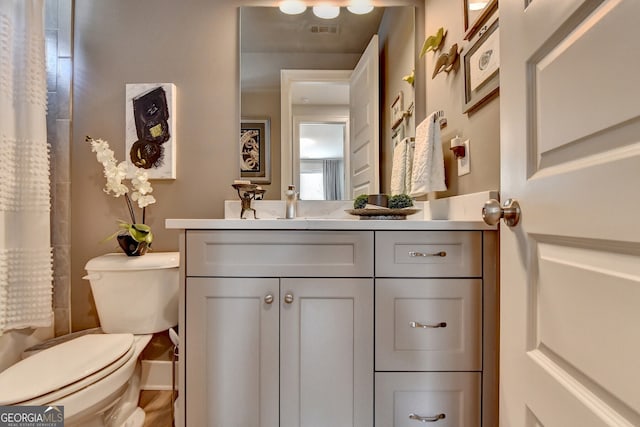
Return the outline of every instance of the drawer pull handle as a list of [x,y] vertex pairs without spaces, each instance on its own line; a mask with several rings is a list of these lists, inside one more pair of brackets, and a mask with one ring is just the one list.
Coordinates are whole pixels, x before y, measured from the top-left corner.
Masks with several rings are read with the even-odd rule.
[[446,251],[441,251],[434,253],[426,253],[414,251],[409,251],[408,253],[409,257],[446,257],[447,255]]
[[267,304],[272,304],[274,300],[274,296],[271,294],[269,294],[264,297],[264,302]]
[[421,328],[425,329],[432,328],[444,328],[448,325],[447,324],[446,322],[440,322],[433,324],[424,324],[419,322],[413,321],[409,322],[409,324],[410,328]]
[[431,417],[427,416],[426,417],[420,416],[414,413],[410,413],[409,415],[409,419],[419,421],[424,423],[429,422],[436,422],[438,421],[446,418],[446,415],[443,413],[441,413]]
[[287,293],[286,295],[285,293],[284,302],[287,304],[292,304],[294,300],[294,297],[292,293]]

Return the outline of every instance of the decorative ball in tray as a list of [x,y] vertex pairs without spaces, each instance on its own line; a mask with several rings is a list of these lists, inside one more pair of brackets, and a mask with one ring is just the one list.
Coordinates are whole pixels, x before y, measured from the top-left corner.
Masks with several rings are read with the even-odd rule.
[[373,195],[360,195],[354,201],[354,208],[345,211],[352,215],[359,216],[361,220],[402,220],[406,219],[407,215],[411,215],[420,211],[420,209],[412,208],[413,204],[413,200],[408,195],[404,194],[389,196],[382,194],[375,194]]

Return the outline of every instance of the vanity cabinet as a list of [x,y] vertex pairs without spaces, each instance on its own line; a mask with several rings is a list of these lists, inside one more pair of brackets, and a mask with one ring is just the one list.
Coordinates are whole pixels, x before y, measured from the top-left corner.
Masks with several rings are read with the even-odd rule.
[[371,427],[373,423],[373,237],[371,232],[231,231],[187,231],[186,236],[186,277],[185,300],[186,346],[186,425],[226,427],[236,426],[293,427],[322,425]]
[[348,225],[372,224],[363,229],[329,229],[334,223],[319,224],[325,229],[258,229],[186,230],[182,237],[184,291],[181,318],[184,324],[181,353],[181,401],[186,409],[182,418],[184,426],[247,427],[298,427],[313,426],[358,427],[407,427],[427,424],[439,426],[492,427],[497,424],[497,300],[497,232],[484,230],[381,230],[376,227],[397,225],[395,221],[347,221]]
[[497,423],[497,335],[494,331],[496,318],[495,260],[490,252],[484,257],[484,250],[496,250],[495,233],[475,231],[376,231],[375,236],[376,261],[375,326],[375,382],[376,386],[375,413],[376,426],[395,427],[416,426],[426,422],[439,426],[491,427]]

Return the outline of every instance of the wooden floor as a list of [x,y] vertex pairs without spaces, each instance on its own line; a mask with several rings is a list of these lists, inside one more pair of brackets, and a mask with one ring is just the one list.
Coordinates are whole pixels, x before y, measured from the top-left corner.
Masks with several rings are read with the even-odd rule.
[[[173,427],[173,422],[172,410],[173,406],[172,394],[171,390],[163,391],[142,390],[140,394],[139,406],[146,412],[144,427]],[[168,361],[172,360],[173,346],[167,331],[156,333],[141,355],[142,359],[149,360],[164,360]]]
[[144,427],[172,427],[173,425],[172,409],[173,405],[171,391],[153,391],[143,390],[140,395],[140,399],[139,406],[146,412]]

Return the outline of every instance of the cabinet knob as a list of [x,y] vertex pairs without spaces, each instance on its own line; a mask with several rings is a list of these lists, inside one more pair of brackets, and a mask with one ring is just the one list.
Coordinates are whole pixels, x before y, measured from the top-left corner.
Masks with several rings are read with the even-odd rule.
[[284,301],[286,304],[290,304],[294,301],[294,297],[292,293],[289,292],[285,294]]
[[274,296],[271,294],[269,294],[264,297],[264,302],[267,304],[272,304],[274,300]]
[[421,416],[414,413],[410,413],[409,415],[409,419],[419,421],[423,423],[430,422],[436,422],[447,417],[446,416],[443,412],[434,416]]

